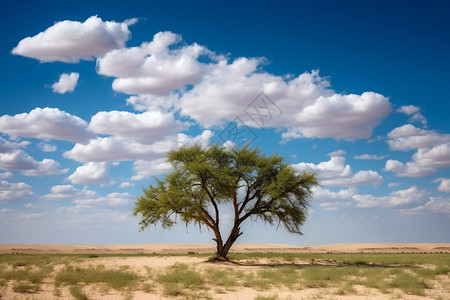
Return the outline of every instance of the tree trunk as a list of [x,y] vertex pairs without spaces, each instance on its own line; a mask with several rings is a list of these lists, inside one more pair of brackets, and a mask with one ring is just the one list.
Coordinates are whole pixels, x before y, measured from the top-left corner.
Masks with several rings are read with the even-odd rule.
[[226,243],[222,246],[220,252],[219,249],[219,243],[218,246],[218,250],[216,254],[216,258],[214,258],[218,261],[229,261],[228,254],[232,246],[239,236],[243,234],[240,231],[240,227],[235,226],[232,230],[229,237],[228,238]]

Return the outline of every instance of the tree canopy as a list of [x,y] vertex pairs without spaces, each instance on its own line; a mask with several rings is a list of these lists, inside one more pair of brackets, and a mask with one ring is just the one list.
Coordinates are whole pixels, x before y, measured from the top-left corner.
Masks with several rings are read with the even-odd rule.
[[[227,255],[232,245],[242,233],[240,225],[248,219],[260,219],[272,225],[283,226],[288,232],[302,235],[301,228],[307,217],[307,211],[312,195],[312,187],[318,184],[316,174],[304,172],[300,175],[278,155],[265,156],[259,149],[247,147],[239,148],[227,148],[216,145],[205,147],[195,145],[189,147],[185,146],[168,152],[168,160],[174,168],[162,179],[156,178],[156,185],[150,185],[136,201],[133,215],[140,215],[140,225],[142,230],[150,225],[159,223],[165,228],[170,228],[180,219],[187,224],[192,223],[207,227],[213,231],[217,245],[216,258],[220,260],[228,260]],[[222,205],[229,205],[234,213],[234,217],[228,237],[224,238],[220,221]]]

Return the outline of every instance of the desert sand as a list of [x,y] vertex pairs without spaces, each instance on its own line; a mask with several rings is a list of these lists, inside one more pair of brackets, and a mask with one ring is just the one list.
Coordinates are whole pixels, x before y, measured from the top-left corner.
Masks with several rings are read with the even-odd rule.
[[[251,253],[254,252],[297,253],[362,253],[450,253],[450,243],[362,243],[358,244],[334,244],[315,246],[295,246],[283,244],[235,244],[232,248],[231,252]],[[185,253],[189,252],[202,253],[214,253],[215,249],[215,244],[127,244],[105,245],[88,245],[66,244],[0,244],[0,253],[50,253],[73,254],[81,253],[114,254],[122,253],[126,254],[149,253]]]
[[[274,287],[266,290],[259,290],[243,286],[226,291],[212,290],[208,292],[210,299],[239,299],[250,300],[263,297],[282,299],[391,299],[396,297],[403,299],[450,299],[450,277],[443,275],[441,281],[437,283],[422,296],[404,294],[398,288],[395,292],[383,293],[376,289],[355,285],[355,293],[339,295],[336,288],[325,288],[315,287],[298,290],[292,290]],[[205,257],[185,255],[177,256],[102,256],[75,263],[77,267],[84,268],[101,266],[107,269],[119,269],[125,266],[131,271],[141,276],[146,276],[149,266],[153,273],[165,272],[171,266],[181,263],[186,264],[198,271],[206,270],[211,267],[231,270],[238,272],[256,272],[263,266],[272,264],[272,261],[259,260],[257,265],[252,263],[239,265],[228,264],[215,266],[206,261]],[[213,253],[215,249],[214,244],[171,244],[83,245],[1,244],[0,253],[64,254],[98,254],[177,253],[186,254],[190,252],[199,253]],[[324,253],[450,253],[450,243],[371,243],[369,244],[339,244],[315,246],[296,246],[281,244],[237,244],[232,248],[232,252]],[[154,288],[149,293],[139,289],[128,293],[112,290],[103,291],[98,285],[86,285],[82,288],[88,295],[90,299],[184,299],[183,296],[172,297],[164,295],[160,288]],[[24,294],[13,292],[13,284],[9,283],[0,288],[0,299],[73,299],[68,286],[64,286],[59,289],[60,295],[56,296],[53,282],[47,280],[40,285],[39,292],[31,294]],[[295,261],[296,266],[309,265],[310,261],[300,259]],[[62,269],[65,265],[56,265],[55,270]],[[313,264],[322,264],[322,260],[316,260]],[[330,261],[324,260],[324,265],[330,265]]]

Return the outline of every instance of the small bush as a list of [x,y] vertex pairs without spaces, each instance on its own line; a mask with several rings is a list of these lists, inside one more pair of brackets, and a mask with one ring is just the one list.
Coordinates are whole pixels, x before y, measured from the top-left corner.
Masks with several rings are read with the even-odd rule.
[[127,271],[115,270],[107,270],[100,266],[96,268],[91,267],[87,269],[78,268],[74,268],[69,266],[59,272],[55,277],[55,286],[57,287],[64,283],[64,284],[73,285],[80,283],[84,283],[88,284],[93,283],[106,283],[108,286],[117,290],[132,285],[136,284],[136,275],[132,273]]
[[77,300],[88,300],[88,298],[86,294],[84,292],[80,286],[71,286],[69,289],[70,294]]
[[429,287],[428,286],[424,281],[416,276],[410,274],[404,273],[399,273],[393,280],[390,284],[391,287],[399,288],[402,290],[406,293],[416,295],[421,295],[421,296],[425,295],[425,289]]
[[178,263],[166,269],[167,273],[163,274],[160,274],[156,277],[158,282],[163,285],[164,294],[172,296],[183,295],[183,289],[189,288],[190,289],[202,289],[204,282],[204,280],[200,273],[194,270],[190,269],[188,265],[180,263]]
[[36,284],[18,283],[13,286],[13,291],[19,293],[34,293],[40,290],[40,286]]

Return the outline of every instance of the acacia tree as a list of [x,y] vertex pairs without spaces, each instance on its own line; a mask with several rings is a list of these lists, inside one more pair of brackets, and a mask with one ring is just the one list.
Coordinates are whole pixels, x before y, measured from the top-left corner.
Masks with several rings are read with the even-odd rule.
[[[261,219],[270,224],[282,225],[289,233],[302,234],[300,227],[306,220],[309,203],[312,196],[312,187],[318,184],[315,173],[304,172],[300,175],[280,157],[275,154],[268,157],[260,153],[259,149],[246,147],[240,148],[227,148],[216,145],[205,147],[196,145],[189,147],[184,146],[177,150],[173,150],[168,153],[168,160],[174,168],[162,179],[156,179],[156,185],[150,185],[136,201],[133,215],[140,215],[141,231],[151,224],[161,223],[164,228],[169,228],[176,223],[177,215],[186,224],[195,223],[201,226],[206,226],[213,231],[217,245],[216,260],[228,260],[227,256],[233,243],[242,235],[241,224],[248,219]],[[224,205],[230,205],[234,214],[234,220],[228,236],[225,240],[220,225],[221,211]]]

